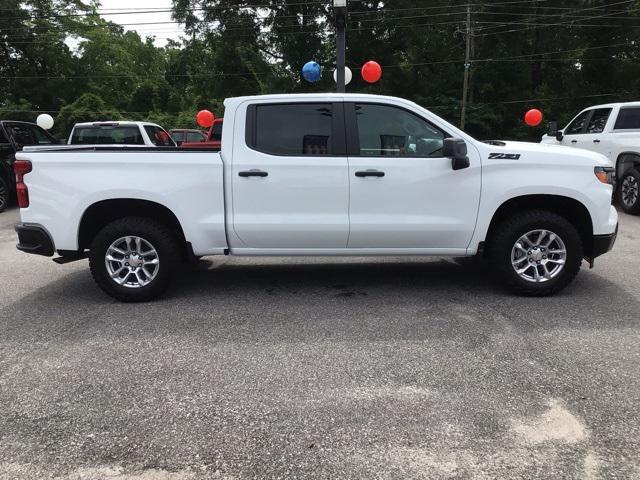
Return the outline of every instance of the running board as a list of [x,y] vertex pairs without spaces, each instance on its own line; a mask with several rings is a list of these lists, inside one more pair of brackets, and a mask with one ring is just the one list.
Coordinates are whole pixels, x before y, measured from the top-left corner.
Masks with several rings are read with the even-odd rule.
[[88,254],[86,253],[71,252],[68,254],[63,255],[65,256],[60,256],[52,259],[55,263],[60,264],[65,264],[88,258]]

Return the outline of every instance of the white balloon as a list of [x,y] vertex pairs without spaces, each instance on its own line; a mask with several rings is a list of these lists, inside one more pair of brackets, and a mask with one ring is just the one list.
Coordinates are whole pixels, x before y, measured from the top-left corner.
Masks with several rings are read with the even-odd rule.
[[48,130],[52,128],[54,124],[54,120],[51,115],[47,114],[40,114],[37,118],[36,122],[38,126],[44,129],[44,130]]
[[[348,85],[351,81],[353,77],[352,71],[349,67],[345,67],[345,85]],[[337,84],[337,68],[333,73],[334,80]]]

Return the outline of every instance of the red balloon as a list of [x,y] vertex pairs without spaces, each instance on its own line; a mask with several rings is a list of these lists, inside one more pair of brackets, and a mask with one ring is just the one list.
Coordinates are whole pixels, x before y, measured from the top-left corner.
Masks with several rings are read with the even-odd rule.
[[382,75],[382,68],[377,62],[373,61],[367,61],[363,66],[361,72],[363,78],[366,82],[371,83],[375,83],[379,81]]
[[198,125],[204,128],[209,128],[213,125],[215,117],[213,113],[208,110],[200,110],[197,114],[196,118]]
[[537,109],[532,109],[527,111],[525,115],[524,120],[527,125],[531,127],[535,127],[541,124],[543,119],[543,115],[541,111]]

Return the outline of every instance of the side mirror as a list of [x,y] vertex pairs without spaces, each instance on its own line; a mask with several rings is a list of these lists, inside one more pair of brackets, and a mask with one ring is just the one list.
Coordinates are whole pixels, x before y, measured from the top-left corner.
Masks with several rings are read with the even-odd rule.
[[563,137],[563,132],[560,130],[558,130],[558,123],[555,121],[550,121],[548,124],[548,136],[553,137],[555,137],[557,141],[562,141]]
[[442,151],[444,157],[451,158],[452,162],[452,170],[458,170],[468,168],[470,164],[467,154],[467,147],[465,141],[459,138],[445,138],[443,144]]

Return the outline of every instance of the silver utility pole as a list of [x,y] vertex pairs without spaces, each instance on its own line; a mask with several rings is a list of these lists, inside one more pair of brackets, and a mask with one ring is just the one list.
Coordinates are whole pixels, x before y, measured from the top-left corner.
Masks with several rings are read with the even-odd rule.
[[347,0],[334,0],[333,4],[335,12],[336,32],[336,47],[337,91],[339,93],[345,93],[346,89],[345,81],[346,47],[346,30],[347,8]]
[[466,35],[466,51],[464,69],[463,94],[461,112],[461,124],[460,128],[464,131],[466,120],[466,112],[468,95],[469,79],[471,64],[471,41],[472,36],[471,27],[471,10],[470,6],[467,6]]

